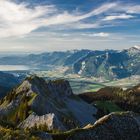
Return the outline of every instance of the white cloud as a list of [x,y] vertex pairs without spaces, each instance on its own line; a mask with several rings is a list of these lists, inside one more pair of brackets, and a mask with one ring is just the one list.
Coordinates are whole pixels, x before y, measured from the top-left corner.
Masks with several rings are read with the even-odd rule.
[[92,36],[97,37],[107,37],[111,35],[109,33],[101,32],[99,33],[92,34]]
[[[20,36],[23,35],[27,34],[43,26],[58,25],[64,24],[63,25],[74,23],[76,25],[78,25],[77,21],[78,22],[84,19],[100,14],[109,10],[117,5],[116,3],[105,4],[96,9],[95,9],[88,13],[84,14],[80,14],[74,13],[76,14],[71,14],[66,11],[64,11],[60,13],[59,12],[55,6],[37,6],[31,9],[32,8],[27,7],[27,6],[25,3],[17,4],[11,1],[7,0],[1,0],[0,3],[0,37]],[[86,28],[91,27],[93,28],[97,26],[96,24],[79,24],[81,25],[76,27],[79,28]]]
[[25,4],[16,4],[7,0],[1,0],[0,3],[0,37],[4,37],[15,36],[23,35],[28,33],[38,28],[38,27],[42,26],[42,19],[44,19],[42,16],[49,14],[55,11],[56,9],[52,6],[38,6],[32,9],[28,8],[27,8]]
[[127,5],[125,6],[121,5],[120,10],[126,11],[126,13],[133,14],[140,14],[140,5]]
[[[92,37],[92,39],[94,39],[98,40],[100,38],[105,39],[109,40],[107,39],[113,39],[111,38],[115,35],[113,33],[110,37],[110,33],[104,32],[98,32],[96,33],[82,33],[81,36],[84,36],[89,38],[90,37]],[[93,38],[94,37],[96,38]],[[91,39],[91,38],[90,38],[90,39]]]
[[127,19],[134,18],[134,16],[126,14],[121,14],[119,15],[113,15],[107,16],[102,20],[107,21],[120,19]]
[[66,28],[71,29],[84,29],[95,28],[99,28],[101,26],[100,23],[100,22],[91,23],[77,22],[72,24],[67,24],[63,25],[62,29]]
[[99,8],[95,9],[88,13],[84,14],[78,14],[77,16],[77,13],[73,14],[71,14],[66,11],[60,14],[56,15],[53,16],[47,19],[46,24],[46,25],[50,25],[63,24],[71,23],[80,21],[87,18],[101,14],[108,11],[109,10],[117,6],[117,3],[108,3],[101,5]]
[[[117,19],[126,19],[133,18],[133,16],[129,14],[124,14],[127,13],[133,13],[140,12],[140,5],[123,5],[123,6],[119,3],[116,2],[112,3],[106,3],[102,5],[95,9],[94,9],[87,13],[81,13],[77,12],[73,13],[73,12],[69,13],[68,11],[59,11],[56,6],[51,5],[41,6],[37,6],[33,8],[29,8],[25,3],[18,4],[8,0],[0,0],[0,38],[5,37],[18,36],[22,36],[28,34],[33,31],[41,27],[49,27],[50,29],[57,28],[59,25],[60,29],[66,29],[70,28],[75,29],[83,29],[94,28],[98,28],[105,25],[107,21],[109,21]],[[88,23],[84,23],[83,20],[94,16],[101,15],[104,13],[108,14],[110,16],[107,16],[102,18],[94,19],[96,20],[91,22],[93,23],[86,22]],[[108,35],[100,34],[100,36],[106,36]],[[118,15],[117,13],[119,13],[122,12],[124,13]],[[111,11],[114,15],[110,15]],[[110,24],[112,23],[108,23],[106,24]]]

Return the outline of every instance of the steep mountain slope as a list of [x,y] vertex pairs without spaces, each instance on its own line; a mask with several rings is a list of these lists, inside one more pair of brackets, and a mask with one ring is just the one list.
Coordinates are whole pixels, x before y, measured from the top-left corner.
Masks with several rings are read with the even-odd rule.
[[139,140],[140,138],[140,128],[139,130],[140,124],[140,116],[131,112],[128,112],[124,113],[112,113],[106,116],[105,116],[97,121],[93,126],[88,127],[81,130],[73,131],[74,132],[70,133],[71,135],[65,140]]
[[91,53],[84,58],[80,59],[79,61],[75,63],[73,69],[74,73],[75,73],[86,76],[90,76],[99,77],[107,79],[116,79],[128,77],[132,75],[139,75],[140,73],[139,69],[140,63],[140,49],[136,46],[129,49],[124,50],[120,51],[112,51],[108,50],[106,51],[102,51],[102,53]]
[[104,54],[94,55],[96,54],[94,54],[87,56],[83,59],[76,63],[75,62],[74,68],[74,72],[78,73],[79,74],[87,76],[102,77],[108,79],[118,78],[122,78],[130,76],[131,73],[128,71],[125,65],[125,62],[126,64],[129,57],[126,53],[122,52],[104,52]]
[[0,99],[6,95],[8,91],[9,91],[19,83],[21,79],[20,77],[17,77],[12,74],[7,73],[3,72],[0,72]]
[[[14,122],[14,125],[25,128],[35,127],[37,125],[46,125],[49,131],[50,130],[54,129],[59,130],[63,130],[73,128],[79,126],[83,126],[89,123],[94,123],[96,119],[94,116],[96,115],[97,109],[88,104],[79,98],[75,95],[73,93],[70,86],[68,81],[64,80],[47,81],[47,82],[41,78],[34,76],[32,76],[23,81],[23,82],[20,86],[16,88],[9,94],[3,99],[0,102],[0,113],[2,118],[7,118],[10,122]],[[49,122],[50,123],[45,123],[45,122]]]
[[42,130],[41,126],[39,130],[34,129],[32,130],[28,130],[16,129],[16,130],[9,128],[5,128],[0,125],[0,137],[2,140],[9,139],[15,139],[20,140],[24,139],[31,140],[75,140],[121,140],[139,140],[140,138],[140,116],[137,114],[132,113],[134,112],[119,112],[115,113],[112,113],[103,117],[98,120],[92,125],[90,124],[82,128],[76,128],[69,131],[53,133],[48,133],[43,130]]
[[[43,79],[36,76],[32,76],[25,79],[19,86],[15,88],[4,98],[0,100],[0,137],[2,140],[9,139],[19,139],[54,140],[103,140],[125,140],[123,139],[131,140],[135,139],[136,140],[140,140],[140,115],[132,112],[118,112],[109,114],[108,113],[114,111],[132,110],[139,113],[140,96],[140,84],[130,89],[124,90],[118,87],[106,87],[101,89],[95,93],[86,93],[82,95],[78,95],[86,101],[93,104],[88,104],[78,97],[79,96],[74,95],[72,91],[68,81],[60,79],[61,80],[46,81]],[[103,117],[96,121],[96,118],[98,115]],[[100,115],[98,114],[102,108],[104,112]],[[118,109],[116,106],[122,108],[123,110]],[[102,116],[107,113],[108,115]],[[117,105],[114,107],[113,104]]]
[[97,110],[100,112],[98,112],[99,117],[114,111],[117,111],[130,110],[137,113],[140,113],[140,85],[138,85],[134,87],[126,90],[124,90],[118,87],[107,87],[103,88],[96,92],[92,92],[80,94],[79,97],[81,97],[81,98],[89,103],[95,104],[100,110]]
[[75,51],[73,54],[68,57],[64,63],[65,66],[69,65],[67,66],[74,64],[75,63],[80,59],[81,59],[86,56],[91,52],[93,51],[87,50],[78,50],[80,51]]

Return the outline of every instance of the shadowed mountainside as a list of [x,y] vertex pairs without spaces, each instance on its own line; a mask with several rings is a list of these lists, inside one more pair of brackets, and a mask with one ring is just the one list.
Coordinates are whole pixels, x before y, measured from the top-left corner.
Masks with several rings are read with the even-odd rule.
[[[96,93],[86,93],[79,96],[85,100],[84,101],[77,96],[73,94],[70,86],[68,81],[63,79],[50,81],[46,81],[43,79],[36,76],[32,76],[25,79],[19,86],[15,88],[6,96],[0,100],[0,138],[3,140],[12,140],[8,138],[16,139],[25,140],[23,139],[36,140],[95,140],[125,140],[123,139],[132,140],[132,139],[139,140],[140,138],[140,115],[132,112],[122,112],[122,111],[127,110],[118,103],[124,102],[124,101],[132,106],[132,103],[139,106],[139,92],[140,90],[139,85],[125,91],[120,88],[111,87],[107,87],[100,90]],[[119,112],[107,114],[115,111],[121,111]],[[98,120],[96,120],[96,117],[102,117]],[[85,103],[86,101],[92,104]],[[117,106],[113,106],[112,103],[116,105]],[[104,104],[101,102],[107,102]]]
[[100,115],[98,116],[102,116],[111,112],[116,111],[121,111],[125,110],[126,111],[130,110],[137,113],[140,113],[140,85],[136,85],[138,86],[135,86],[126,90],[124,90],[118,87],[109,87],[101,88],[99,91],[95,92],[84,93],[79,95],[82,99],[91,104],[95,105],[99,108],[98,112]]
[[16,84],[19,84],[22,78],[23,77],[17,77],[12,74],[11,74],[4,72],[0,72],[0,99],[4,97],[10,90],[16,86],[18,85]]
[[21,85],[14,89],[4,98],[0,101],[0,111],[1,117],[11,122],[14,122],[14,125],[24,128],[30,128],[35,126],[44,125],[50,130],[56,129],[57,130],[65,130],[73,128],[80,126],[78,127],[84,126],[89,123],[94,123],[97,119],[93,116],[96,115],[97,110],[96,108],[91,106],[85,102],[75,95],[73,93],[70,86],[68,81],[64,80],[45,81],[44,79],[34,76],[27,78],[23,81]]

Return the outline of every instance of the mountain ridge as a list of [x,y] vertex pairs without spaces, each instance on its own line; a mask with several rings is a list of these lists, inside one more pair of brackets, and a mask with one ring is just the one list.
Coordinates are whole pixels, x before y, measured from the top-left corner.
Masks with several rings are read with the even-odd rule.
[[[43,79],[36,76],[32,76],[27,78],[16,88],[3,99],[1,100],[0,107],[0,114],[5,117],[7,116],[11,116],[8,120],[16,122],[16,125],[22,124],[23,120],[25,122],[23,124],[27,124],[29,125],[20,125],[30,127],[29,123],[30,124],[28,120],[37,120],[35,119],[29,119],[32,118],[37,118],[39,124],[39,120],[42,120],[43,116],[51,113],[55,114],[49,116],[49,120],[57,118],[54,120],[58,120],[57,123],[62,125],[62,128],[58,127],[57,129],[68,129],[73,128],[76,126],[83,126],[91,122],[95,123],[96,119],[93,115],[96,115],[97,108],[91,106],[79,98],[75,95],[73,93],[68,81],[66,80],[59,80],[49,81],[47,82]],[[32,124],[36,125],[36,121],[33,121]],[[53,130],[53,127],[48,126],[48,128],[52,128]],[[46,115],[45,118],[48,118]],[[57,125],[55,126],[59,126],[61,125]],[[33,114],[35,113],[36,115]]]
[[140,75],[140,69],[139,71],[140,61],[140,52],[138,48],[134,46],[134,47],[120,51],[116,50],[94,50],[96,51],[90,50],[80,50],[61,52],[54,52],[48,53],[50,52],[39,54],[31,54],[26,56],[22,56],[20,57],[14,56],[4,57],[0,58],[0,64],[3,65],[20,65],[27,64],[31,69],[46,70],[50,70],[54,69],[58,67],[67,67],[67,70],[63,72],[65,73],[63,74],[76,74],[80,76],[101,78],[108,80],[119,79],[129,77],[133,75]]
[[[140,120],[139,112],[137,110],[133,110],[133,108],[129,108],[130,111],[126,112],[125,107],[120,111],[118,107],[114,106],[115,101],[123,101],[129,104],[139,105],[139,101],[140,85],[134,87],[126,90],[124,90],[118,87],[106,87],[101,89],[96,93],[91,96],[91,101],[86,100],[86,97],[82,98],[79,94],[79,96],[74,95],[68,81],[63,79],[46,81],[42,78],[35,75],[25,78],[21,84],[13,89],[7,96],[0,100],[0,135],[3,139],[9,136],[13,138],[26,139],[32,138],[42,140],[79,140],[93,140],[93,138],[96,140],[103,140],[101,139],[110,140],[126,139],[130,140],[132,139],[139,140],[140,136],[139,134]],[[105,109],[114,109],[109,111]],[[91,104],[85,103],[87,102]],[[135,113],[131,112],[134,111]]]

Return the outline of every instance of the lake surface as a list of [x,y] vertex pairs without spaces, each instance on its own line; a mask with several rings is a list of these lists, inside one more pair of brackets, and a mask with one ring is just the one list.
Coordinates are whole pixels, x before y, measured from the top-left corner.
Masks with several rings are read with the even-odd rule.
[[29,70],[30,68],[28,66],[24,65],[0,65],[0,71],[11,71],[24,70]]

